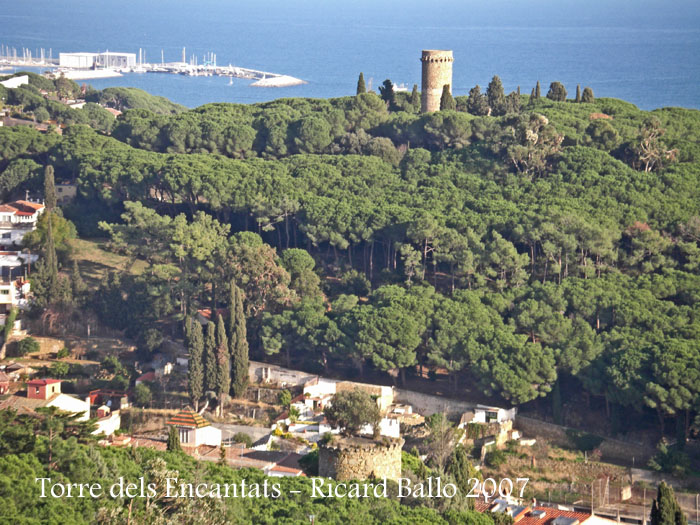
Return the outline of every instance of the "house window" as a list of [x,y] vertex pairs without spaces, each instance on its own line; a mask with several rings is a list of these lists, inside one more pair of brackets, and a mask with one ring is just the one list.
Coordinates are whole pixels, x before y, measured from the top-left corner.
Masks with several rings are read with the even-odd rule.
[[57,187],[57,192],[60,193],[64,192],[63,191],[63,188],[59,187],[58,189]]
[[39,394],[40,389],[39,387],[35,387],[35,394]]
[[189,443],[189,433],[187,429],[180,429],[180,442],[183,443]]
[[1,289],[0,292],[0,294],[4,295],[8,295],[9,293],[9,289]]
[[3,233],[2,236],[3,239],[10,239],[11,237],[11,233]]

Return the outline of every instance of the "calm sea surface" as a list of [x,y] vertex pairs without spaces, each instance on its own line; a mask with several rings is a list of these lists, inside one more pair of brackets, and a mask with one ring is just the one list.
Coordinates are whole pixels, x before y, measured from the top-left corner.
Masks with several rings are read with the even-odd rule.
[[590,0],[432,0],[428,1],[336,0],[0,0],[0,43],[18,48],[51,49],[54,57],[60,52],[99,51],[146,52],[146,61],[159,62],[163,50],[166,62],[180,60],[184,45],[187,56],[216,52],[218,65],[233,65],[292,75],[309,82],[305,85],[287,88],[254,88],[246,81],[215,77],[187,77],[163,74],[130,74],[120,78],[90,81],[96,87],[135,86],[191,107],[218,101],[247,103],[285,97],[332,97],[353,94],[360,70],[377,86],[386,78],[409,87],[420,82],[420,49],[453,49],[455,58],[453,92],[461,96],[477,83],[484,87],[495,73],[501,77],[507,91],[520,87],[527,94],[539,78],[544,90],[552,80],[562,81],[572,94],[577,84],[592,86],[596,95],[626,99],[645,109],[667,106],[700,107],[700,1]]

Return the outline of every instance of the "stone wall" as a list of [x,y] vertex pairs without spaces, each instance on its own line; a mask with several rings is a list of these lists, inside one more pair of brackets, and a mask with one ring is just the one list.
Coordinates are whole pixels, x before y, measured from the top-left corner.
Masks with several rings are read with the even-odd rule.
[[[574,429],[519,415],[515,417],[515,428],[521,431],[526,438],[532,438],[545,439],[555,445],[570,448],[576,448],[567,432]],[[655,449],[649,445],[609,438],[604,438],[599,446],[603,459],[629,462],[634,455],[636,465],[644,465],[655,454]]]
[[373,478],[398,480],[401,476],[401,452],[404,439],[381,438],[376,441],[366,438],[348,438],[334,437],[333,441],[327,444],[321,444],[319,448],[319,476],[332,478],[339,481],[368,479]]
[[272,383],[287,386],[300,386],[313,379],[319,376],[301,371],[289,369],[275,365],[253,361],[249,361],[249,379],[251,383]]
[[394,403],[409,404],[413,406],[413,411],[424,416],[445,412],[450,417],[459,417],[466,411],[475,409],[476,404],[444,397],[437,396],[403,389],[394,389]]
[[422,85],[421,94],[422,112],[428,112],[439,111],[440,107],[440,101],[444,85],[449,85],[451,93],[452,83],[452,73],[453,55],[452,51],[440,50],[423,50],[421,59],[422,65]]

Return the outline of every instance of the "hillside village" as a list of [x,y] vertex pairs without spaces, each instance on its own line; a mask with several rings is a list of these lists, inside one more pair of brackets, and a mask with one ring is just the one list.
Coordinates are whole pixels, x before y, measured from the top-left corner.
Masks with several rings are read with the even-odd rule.
[[[637,127],[638,114],[626,106],[612,117],[622,103],[558,99],[561,84],[553,82],[548,100],[516,94],[493,98],[474,90],[462,100],[443,89],[431,99],[436,111],[421,110],[420,94],[395,91],[388,79],[377,96],[358,82],[358,95],[317,108],[281,133],[263,110],[233,128],[209,129],[245,111],[228,107],[226,118],[213,117],[214,107],[195,112],[127,90],[98,92],[71,82],[28,74],[0,81],[13,103],[2,109],[0,187],[0,397],[0,442],[18,455],[23,449],[14,431],[34,434],[48,473],[57,468],[54,439],[110,457],[155,458],[195,461],[199,469],[233,468],[242,476],[332,480],[333,485],[382,479],[432,490],[435,478],[458,488],[458,512],[480,512],[489,519],[481,525],[600,525],[622,521],[646,525],[657,488],[673,484],[680,511],[691,518],[699,491],[700,425],[695,332],[698,216],[672,218],[674,236],[660,233],[629,210],[620,222],[635,220],[615,233],[561,214],[529,236],[514,214],[506,222],[477,202],[473,213],[459,205],[439,219],[410,206],[436,207],[462,183],[464,203],[473,197],[469,171],[481,169],[482,140],[494,151],[516,135],[542,137],[535,167],[512,152],[532,146],[511,144],[487,162],[504,178],[487,186],[492,193],[516,176],[535,185],[559,169],[573,181],[586,163],[655,184],[650,167],[620,154],[623,135],[633,142],[637,133],[662,134],[659,121]],[[692,164],[694,148],[677,138],[653,162],[674,164],[678,148],[687,148],[681,164]],[[387,192],[386,224],[370,226],[378,209],[361,208],[380,189]],[[493,231],[466,225],[476,217],[489,218]],[[675,337],[660,342],[651,328],[668,330]],[[540,190],[529,187],[504,210]],[[561,115],[569,108],[581,122],[575,125]],[[318,196],[329,187],[344,198]],[[510,240],[494,229],[508,223]],[[488,92],[504,91],[495,76]],[[263,180],[244,197],[241,187]],[[124,107],[137,99],[150,108]],[[455,178],[438,185],[442,171]],[[527,480],[519,493],[512,483]],[[206,144],[192,144],[210,132]]]

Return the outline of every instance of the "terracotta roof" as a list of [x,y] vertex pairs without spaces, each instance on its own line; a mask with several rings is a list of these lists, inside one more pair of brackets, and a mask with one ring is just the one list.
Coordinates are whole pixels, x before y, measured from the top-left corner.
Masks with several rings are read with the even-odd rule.
[[27,207],[36,211],[37,210],[43,209],[46,205],[40,203],[23,200],[19,200],[9,204],[11,205],[15,204],[20,206],[21,207]]
[[169,425],[179,426],[193,428],[202,428],[210,425],[201,415],[191,410],[186,410],[179,413],[169,420],[166,424]]
[[0,410],[13,409],[18,410],[23,410],[30,414],[32,412],[37,408],[46,406],[58,397],[65,394],[56,393],[47,399],[42,399],[28,398],[24,395],[16,394],[8,397],[0,402]]
[[518,525],[550,525],[554,519],[562,517],[575,519],[582,523],[590,517],[590,514],[585,513],[559,510],[554,508],[537,506],[534,510],[543,511],[546,513],[542,519],[531,515],[531,511],[521,519],[516,521]]
[[2,204],[1,206],[0,204],[0,212],[3,213],[16,213],[17,209],[11,206],[6,204]]
[[156,380],[156,377],[155,372],[151,371],[142,375],[136,379],[136,381],[143,382],[151,382]]
[[271,468],[267,470],[271,471],[291,473],[292,473],[296,475],[301,475],[303,476],[304,474],[302,470],[297,468],[293,468],[277,465],[276,465]]
[[50,384],[61,383],[61,380],[53,379],[35,379],[30,381],[29,382],[28,380],[27,385],[36,386],[45,386]]

